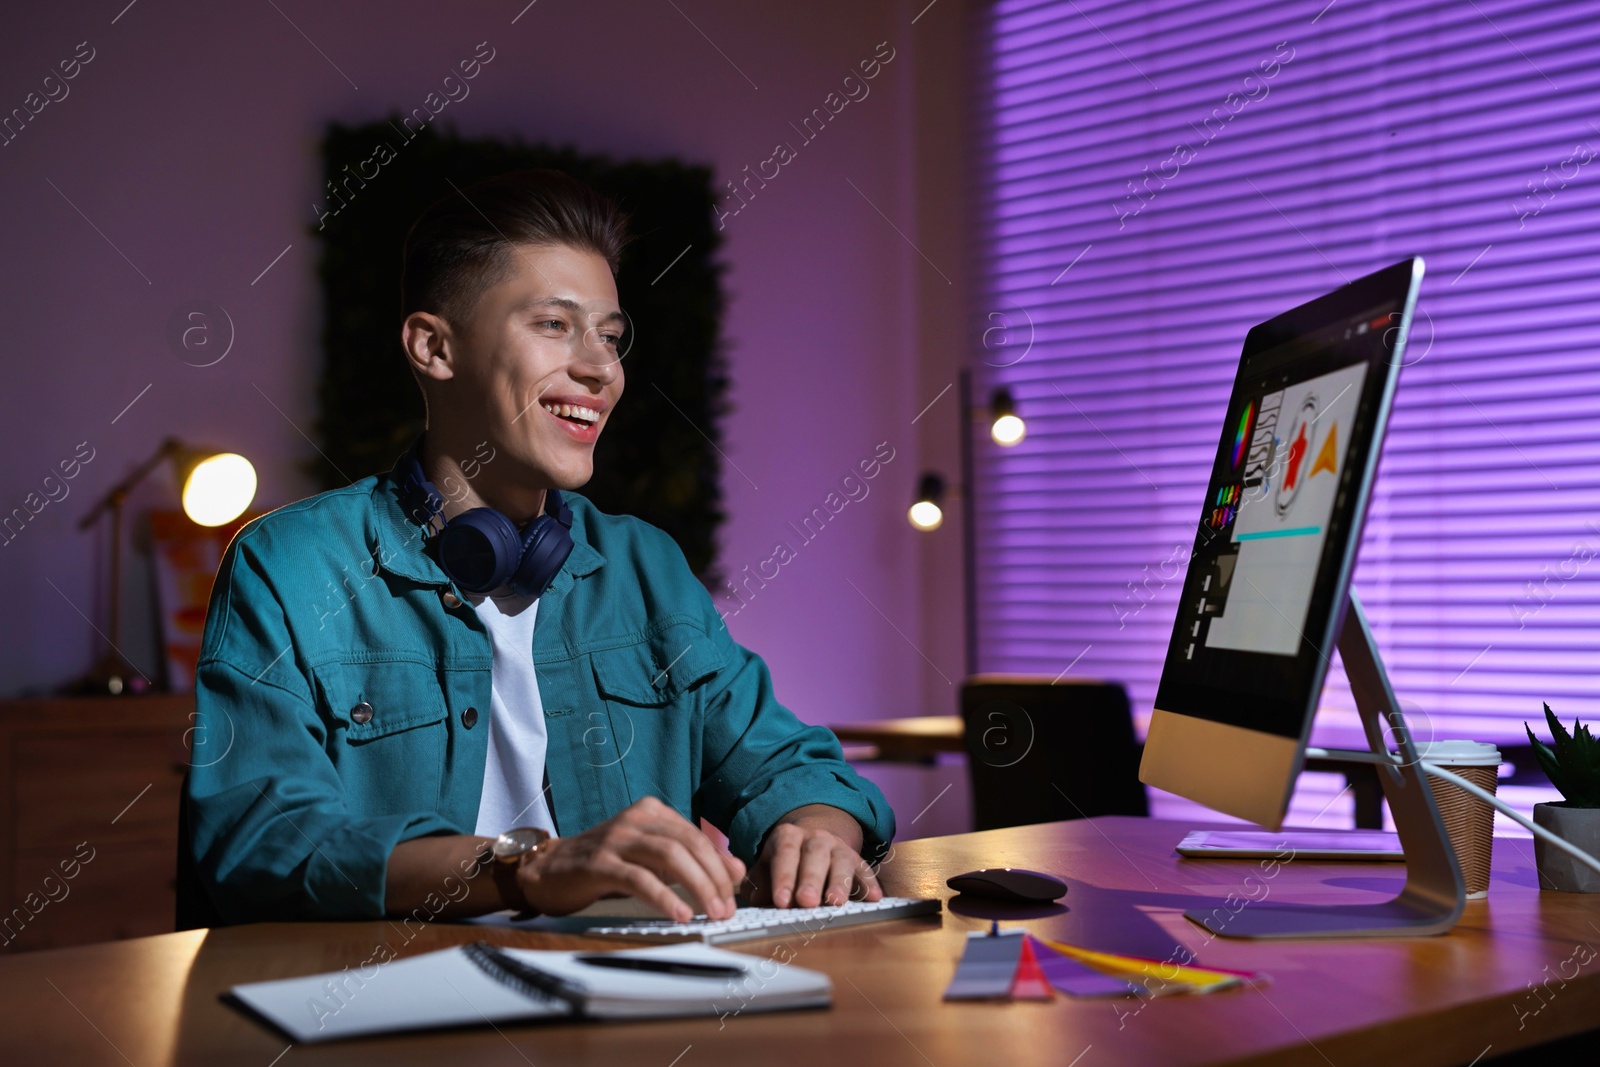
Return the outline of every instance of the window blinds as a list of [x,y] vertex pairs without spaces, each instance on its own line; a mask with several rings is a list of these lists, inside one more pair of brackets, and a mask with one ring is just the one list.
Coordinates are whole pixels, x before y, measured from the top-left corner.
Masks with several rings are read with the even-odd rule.
[[[1029,432],[1018,447],[977,449],[980,667],[1123,679],[1141,716],[1151,705],[1237,357],[1249,325],[1412,253],[1429,264],[1355,578],[1416,736],[1515,741],[1546,699],[1565,720],[1600,713],[1600,64],[1600,22],[1591,3],[1215,0],[1202,3],[1008,0],[983,9],[976,184],[980,200],[978,398],[1009,385]],[[1357,728],[1346,685],[1336,670],[1318,711],[1317,737],[1347,743]]]

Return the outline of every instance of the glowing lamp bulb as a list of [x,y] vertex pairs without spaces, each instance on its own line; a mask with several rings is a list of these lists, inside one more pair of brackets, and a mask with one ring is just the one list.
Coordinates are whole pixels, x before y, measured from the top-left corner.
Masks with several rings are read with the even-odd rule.
[[199,525],[211,527],[223,525],[235,519],[249,507],[257,489],[257,475],[249,461],[239,454],[221,453],[201,461],[188,476],[182,491],[182,507],[189,518]]
[[1025,437],[1026,429],[1024,421],[1015,414],[1004,414],[994,420],[991,426],[991,435],[996,444],[1008,447],[1017,444]]
[[919,500],[910,507],[908,514],[909,520],[916,528],[926,531],[931,531],[939,528],[943,519],[943,513],[938,504],[928,500]]

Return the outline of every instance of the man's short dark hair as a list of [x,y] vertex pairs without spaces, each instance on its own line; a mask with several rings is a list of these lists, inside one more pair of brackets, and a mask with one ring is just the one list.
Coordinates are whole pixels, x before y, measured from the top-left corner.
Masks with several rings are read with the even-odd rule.
[[626,240],[626,216],[611,199],[565,173],[550,169],[532,169],[485,178],[445,197],[427,207],[412,226],[405,241],[402,289],[402,317],[420,310],[438,315],[456,327],[464,327],[485,290],[509,277],[515,269],[513,244],[564,245],[601,255],[615,275]]

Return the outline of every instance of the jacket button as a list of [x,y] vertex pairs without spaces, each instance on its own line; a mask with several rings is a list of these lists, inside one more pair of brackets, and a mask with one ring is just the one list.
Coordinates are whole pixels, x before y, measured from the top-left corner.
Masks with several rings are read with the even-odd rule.
[[447,590],[442,595],[442,602],[447,609],[453,610],[462,606],[462,600],[452,592]]
[[351,720],[357,724],[363,725],[369,722],[373,717],[374,711],[372,707],[369,703],[363,701],[355,705],[351,710]]
[[468,707],[461,713],[461,720],[464,727],[471,730],[476,724],[479,717],[479,713],[475,707]]

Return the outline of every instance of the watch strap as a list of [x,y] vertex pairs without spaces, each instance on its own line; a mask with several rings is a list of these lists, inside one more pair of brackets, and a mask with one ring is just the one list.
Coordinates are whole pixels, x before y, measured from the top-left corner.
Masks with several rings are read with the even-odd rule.
[[503,906],[519,913],[532,910],[520,886],[518,874],[523,863],[537,852],[529,852],[517,857],[511,861],[493,859],[490,865],[494,882]]

